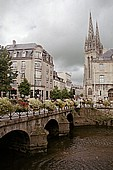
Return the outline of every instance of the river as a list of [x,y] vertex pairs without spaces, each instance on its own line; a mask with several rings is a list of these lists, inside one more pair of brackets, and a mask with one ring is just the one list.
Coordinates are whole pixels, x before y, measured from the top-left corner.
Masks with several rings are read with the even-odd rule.
[[84,126],[82,127],[75,127],[72,132],[69,136],[61,137],[57,139],[53,139],[49,141],[47,153],[42,153],[34,155],[35,156],[24,155],[12,152],[5,153],[0,153],[0,170],[113,170],[113,128],[102,127]]

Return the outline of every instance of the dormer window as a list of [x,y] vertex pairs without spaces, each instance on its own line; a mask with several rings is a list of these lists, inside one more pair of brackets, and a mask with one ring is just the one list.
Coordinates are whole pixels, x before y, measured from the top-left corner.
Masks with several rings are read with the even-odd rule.
[[22,53],[22,57],[25,57],[26,55],[26,51],[23,51]]
[[34,54],[35,58],[37,58],[42,59],[41,52],[37,51],[35,51]]
[[13,57],[16,57],[17,56],[17,52],[15,51],[14,50]]
[[47,55],[46,60],[49,61],[49,56],[48,57]]
[[51,56],[50,59],[50,63],[53,63],[53,60]]

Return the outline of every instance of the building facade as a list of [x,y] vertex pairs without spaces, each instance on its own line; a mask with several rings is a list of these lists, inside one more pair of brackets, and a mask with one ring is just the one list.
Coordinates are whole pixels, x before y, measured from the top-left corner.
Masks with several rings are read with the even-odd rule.
[[41,99],[42,100],[48,99],[50,95],[50,92],[53,88],[53,69],[54,71],[53,57],[40,45],[35,44],[37,43],[18,44],[17,45],[15,40],[13,40],[13,44],[9,45],[6,46],[6,47],[9,52],[12,59],[12,69],[15,73],[16,70],[18,73],[18,75],[16,79],[14,80],[12,85],[14,93],[12,95],[18,96],[18,86],[24,79],[25,78],[27,79],[31,86],[31,90],[30,97],[37,97]]
[[96,22],[96,30],[94,34],[94,31],[93,26],[91,13],[90,12],[89,25],[88,36],[86,37],[84,49],[85,54],[84,71],[84,83],[83,81],[84,87],[84,96],[87,98],[91,98],[96,100],[103,99],[101,100],[108,98],[108,99],[112,99],[113,97],[113,57],[113,49],[105,50],[104,51],[103,46],[101,42],[99,32],[98,25]]
[[59,77],[56,71],[54,71],[53,76],[53,88],[55,88],[57,86],[59,90],[63,90],[65,87],[65,83],[63,78]]
[[71,74],[70,74],[66,72],[57,72],[58,76],[63,79],[65,84],[65,88],[69,91],[71,90],[72,85]]

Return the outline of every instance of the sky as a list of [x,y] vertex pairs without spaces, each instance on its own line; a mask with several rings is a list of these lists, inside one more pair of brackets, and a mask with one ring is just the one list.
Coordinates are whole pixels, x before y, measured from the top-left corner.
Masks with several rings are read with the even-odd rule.
[[63,71],[67,72],[71,74],[73,84],[78,84],[83,85],[84,63],[84,57],[85,59],[84,50],[84,44],[88,31],[89,15],[91,11],[94,29],[95,31],[96,20],[99,26],[100,38],[105,49],[113,48],[113,0],[0,0],[0,44],[4,46],[12,43],[15,39],[17,44],[24,43],[35,43],[43,46],[46,51],[53,56],[54,61],[55,71]]

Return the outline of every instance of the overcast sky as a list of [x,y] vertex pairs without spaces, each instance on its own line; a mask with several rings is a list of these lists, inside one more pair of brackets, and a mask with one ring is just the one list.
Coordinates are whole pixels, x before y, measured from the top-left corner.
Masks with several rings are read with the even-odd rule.
[[93,24],[95,28],[96,21],[98,22],[101,40],[105,48],[113,48],[113,0],[0,0],[0,44],[3,45],[12,44],[12,40],[16,40],[17,43],[26,43],[33,42],[41,45],[53,56],[54,60],[55,70],[58,71],[65,71],[71,73],[73,82],[75,84],[82,84],[83,80],[84,53],[84,42],[88,31],[89,13],[92,13]]

